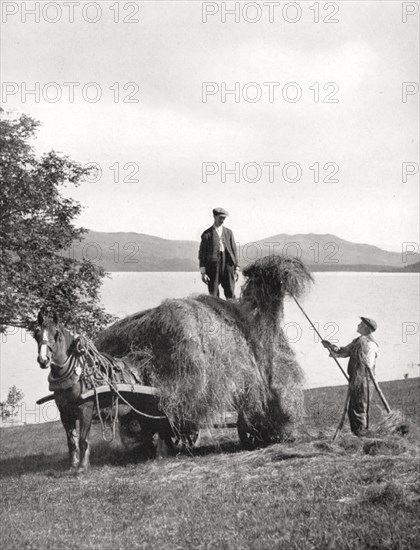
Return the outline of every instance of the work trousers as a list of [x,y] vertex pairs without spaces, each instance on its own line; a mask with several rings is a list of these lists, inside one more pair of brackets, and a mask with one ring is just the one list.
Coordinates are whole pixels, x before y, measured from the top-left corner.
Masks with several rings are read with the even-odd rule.
[[364,430],[368,427],[367,423],[370,400],[370,390],[368,378],[364,378],[361,387],[360,386],[356,392],[350,381],[350,396],[348,414],[351,430],[355,435],[359,435]]
[[210,280],[208,284],[208,288],[209,294],[214,296],[219,297],[219,285],[222,286],[226,299],[235,298],[234,292],[235,282],[235,271],[234,266],[226,263],[225,253],[220,251],[218,261],[209,263],[206,267],[206,273],[209,277]]

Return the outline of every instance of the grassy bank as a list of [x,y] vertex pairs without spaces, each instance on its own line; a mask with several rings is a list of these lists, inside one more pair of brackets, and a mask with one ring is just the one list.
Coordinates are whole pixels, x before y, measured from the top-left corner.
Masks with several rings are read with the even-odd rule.
[[[330,441],[342,411],[346,388],[316,388],[306,392],[307,424],[311,435],[294,444],[273,446],[251,452],[240,451],[235,430],[220,430],[202,434],[194,456],[182,455],[170,459],[141,462],[124,450],[118,442],[108,445],[102,442],[98,427],[94,428],[91,474],[83,478],[72,477],[66,473],[67,452],[64,431],[59,423],[19,427],[1,431],[1,548],[86,549],[167,548],[286,549],[337,548],[360,549],[411,549],[419,546],[418,520],[419,506],[417,430],[413,427],[406,438],[395,437],[359,439],[352,436],[347,427],[334,445]],[[419,425],[419,378],[381,384],[392,407],[400,409],[412,423]],[[382,416],[376,397],[372,406],[372,422],[378,422]]]

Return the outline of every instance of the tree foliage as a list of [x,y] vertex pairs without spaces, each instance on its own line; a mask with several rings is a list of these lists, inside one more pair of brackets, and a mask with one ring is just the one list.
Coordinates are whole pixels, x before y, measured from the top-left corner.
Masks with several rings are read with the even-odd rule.
[[62,192],[65,185],[79,185],[87,172],[80,164],[53,150],[37,159],[30,141],[35,137],[39,122],[24,114],[16,118],[9,116],[2,110],[0,142],[0,175],[1,179],[0,198],[0,329],[9,326],[20,326],[31,330],[38,310],[56,310],[65,324],[93,336],[113,319],[100,305],[99,292],[105,270],[87,260],[77,261],[67,252],[73,243],[82,239],[86,229],[75,227],[74,222],[81,211],[81,204],[63,196]]
[[8,394],[6,400],[0,403],[0,416],[4,419],[17,415],[20,401],[22,400],[24,396],[23,392],[16,387],[16,385],[14,385],[9,388]]

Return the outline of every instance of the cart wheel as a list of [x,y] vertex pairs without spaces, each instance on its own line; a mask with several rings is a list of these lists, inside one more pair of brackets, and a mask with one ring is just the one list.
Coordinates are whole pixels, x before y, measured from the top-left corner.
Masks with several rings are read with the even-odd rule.
[[184,419],[178,420],[175,419],[172,425],[173,429],[172,441],[174,445],[175,450],[179,452],[186,451],[190,451],[196,444],[200,435],[200,429],[198,425],[193,421]]
[[121,441],[125,448],[129,451],[135,451],[146,457],[153,457],[155,450],[153,442],[153,433],[148,430],[142,429],[140,423],[135,415],[128,415],[119,418],[119,433]]
[[237,429],[239,438],[241,445],[244,450],[251,450],[255,449],[258,445],[255,435],[253,432],[248,426],[241,414],[237,421]]
[[199,428],[189,429],[188,432],[183,432],[177,435],[172,436],[172,441],[176,450],[179,452],[185,451],[189,451],[193,449],[198,440],[200,436],[200,432]]

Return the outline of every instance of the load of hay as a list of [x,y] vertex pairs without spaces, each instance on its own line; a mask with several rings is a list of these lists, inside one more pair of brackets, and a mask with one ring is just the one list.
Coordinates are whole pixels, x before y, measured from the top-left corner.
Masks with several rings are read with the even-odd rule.
[[160,306],[130,316],[115,323],[100,335],[96,342],[99,349],[114,356],[128,356],[144,384],[156,387],[160,392],[160,407],[172,421],[208,424],[228,411],[237,410],[244,433],[261,440],[285,439],[303,415],[303,374],[279,325],[283,315],[283,302],[286,295],[300,296],[305,290],[312,277],[302,262],[297,259],[270,255],[244,268],[245,281],[239,300],[228,301],[205,295],[165,300]]

